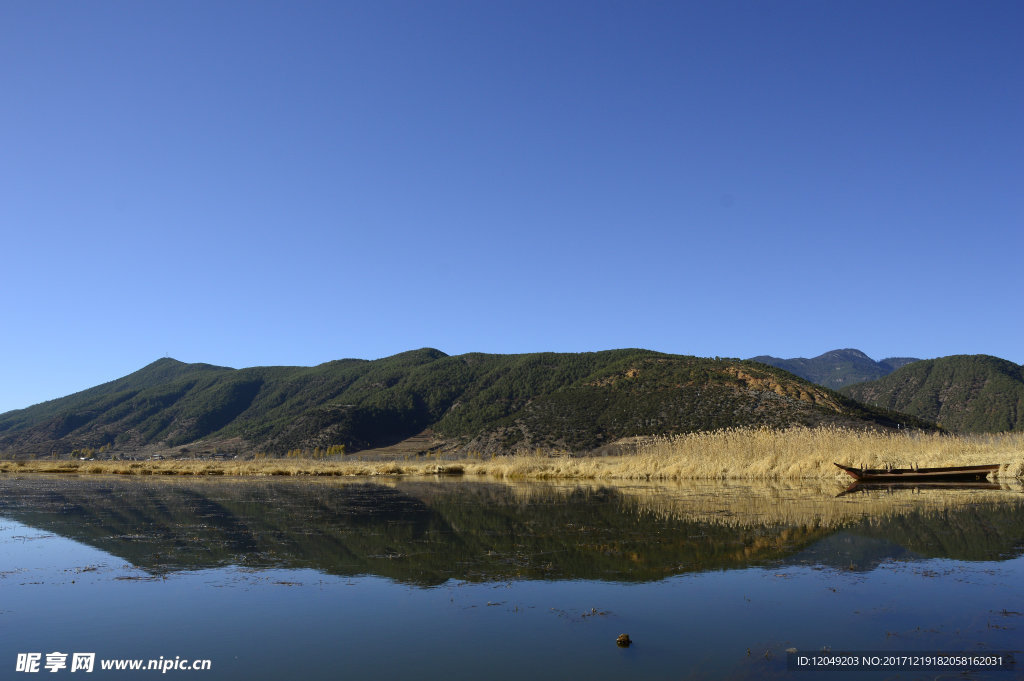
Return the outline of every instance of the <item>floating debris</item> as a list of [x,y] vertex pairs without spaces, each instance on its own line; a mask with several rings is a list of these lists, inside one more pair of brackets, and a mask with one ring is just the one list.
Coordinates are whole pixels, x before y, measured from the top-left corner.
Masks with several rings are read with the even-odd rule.
[[632,642],[628,634],[623,633],[618,636],[616,640],[617,646],[622,647],[629,647]]

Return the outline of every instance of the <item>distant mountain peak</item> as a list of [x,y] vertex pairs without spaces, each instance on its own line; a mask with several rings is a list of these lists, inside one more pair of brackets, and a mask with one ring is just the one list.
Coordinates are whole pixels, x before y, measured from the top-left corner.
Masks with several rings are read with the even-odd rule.
[[813,358],[794,358],[784,359],[766,355],[755,357],[752,360],[783,369],[812,382],[833,389],[837,389],[857,383],[879,379],[891,373],[898,368],[918,360],[914,358],[891,358],[877,362],[860,350],[852,348],[831,350]]
[[859,349],[846,348],[844,349],[838,349],[829,351],[821,355],[816,359],[826,358],[849,357],[871,361],[875,361]]
[[180,366],[185,364],[184,362],[168,356],[157,359],[144,367],[143,368],[149,367],[172,366]]

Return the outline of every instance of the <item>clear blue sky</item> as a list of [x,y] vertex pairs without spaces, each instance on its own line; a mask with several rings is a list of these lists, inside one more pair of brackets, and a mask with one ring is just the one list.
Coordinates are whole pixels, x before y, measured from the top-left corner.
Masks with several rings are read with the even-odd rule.
[[0,340],[0,411],[22,407],[123,376],[162,356],[232,366],[318,363],[344,357],[376,358],[427,345],[448,352],[588,351],[632,346],[699,356],[813,356],[834,348],[857,347],[873,357],[987,353],[1024,363],[1024,3],[1013,1],[701,2],[567,1],[333,1],[17,2],[0,2],[0,207],[3,307]]

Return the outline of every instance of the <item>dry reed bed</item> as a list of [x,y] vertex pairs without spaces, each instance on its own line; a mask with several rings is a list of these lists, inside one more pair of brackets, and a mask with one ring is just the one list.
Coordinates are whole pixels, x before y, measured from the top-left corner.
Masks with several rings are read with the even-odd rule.
[[315,476],[361,476],[459,474],[505,479],[670,480],[705,479],[746,479],[753,480],[804,479],[835,480],[846,479],[832,462],[875,468],[885,467],[940,466],[1000,463],[999,479],[1024,479],[1024,433],[963,437],[922,434],[883,433],[832,428],[795,428],[782,431],[765,429],[734,429],[654,439],[638,445],[634,454],[604,457],[576,457],[539,451],[487,458],[470,456],[454,460],[419,460],[406,462],[336,461],[281,459],[213,461],[181,460],[145,461],[60,461],[38,460],[0,462],[0,472],[20,472],[147,475]]
[[898,468],[966,465],[1001,464],[999,478],[1024,478],[1024,433],[962,437],[936,434],[859,431],[837,428],[796,428],[783,431],[763,429],[741,429],[702,433],[652,441],[641,446],[634,464],[638,471],[652,471],[651,477],[661,479],[756,479],[833,478],[838,473],[832,462],[869,468],[894,467]]

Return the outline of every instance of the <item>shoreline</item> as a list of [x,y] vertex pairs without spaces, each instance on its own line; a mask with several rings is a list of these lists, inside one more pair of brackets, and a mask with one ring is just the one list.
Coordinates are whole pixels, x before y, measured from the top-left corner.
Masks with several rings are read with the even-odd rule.
[[[775,480],[814,481],[834,480],[845,485],[853,483],[852,479],[829,462],[818,475],[746,474],[742,471],[717,475],[684,475],[633,470],[633,462],[606,458],[581,462],[575,458],[526,457],[513,455],[490,466],[477,461],[462,460],[418,462],[343,462],[245,461],[241,462],[169,461],[104,462],[100,461],[20,461],[0,460],[0,474],[115,475],[130,477],[222,477],[245,478],[290,477],[421,477],[442,476],[484,480],[584,480],[674,482],[692,480],[770,481]],[[1020,465],[1002,463],[999,471],[991,476],[992,481],[1024,481],[1024,477],[1015,471]]]
[[1001,464],[995,480],[1024,480],[1024,432],[985,436],[954,436],[915,433],[899,434],[829,428],[797,428],[781,431],[762,429],[734,429],[653,439],[637,444],[635,453],[610,456],[572,456],[564,452],[533,451],[498,455],[468,454],[427,455],[413,460],[361,460],[358,454],[350,454],[339,460],[279,458],[213,460],[189,459],[128,461],[124,460],[66,460],[34,459],[0,460],[0,473],[56,473],[156,476],[308,476],[325,477],[458,475],[511,480],[643,480],[660,481],[716,479],[757,480],[788,479],[849,480],[832,462],[870,468]]
[[0,460],[0,473],[62,473],[120,475],[303,476],[353,477],[389,475],[462,475],[501,479],[679,480],[696,479],[850,479],[832,463],[841,463],[863,468],[898,468],[1000,464],[992,479],[1024,479],[1024,433],[972,436],[857,431],[839,428],[747,429],[742,428],[647,439],[636,444],[635,453],[610,456],[572,456],[563,452],[536,451],[502,455],[464,454],[436,454],[404,460],[363,459],[356,453],[333,460],[319,459],[271,458],[215,460],[189,459],[126,461],[88,461],[37,459]]

